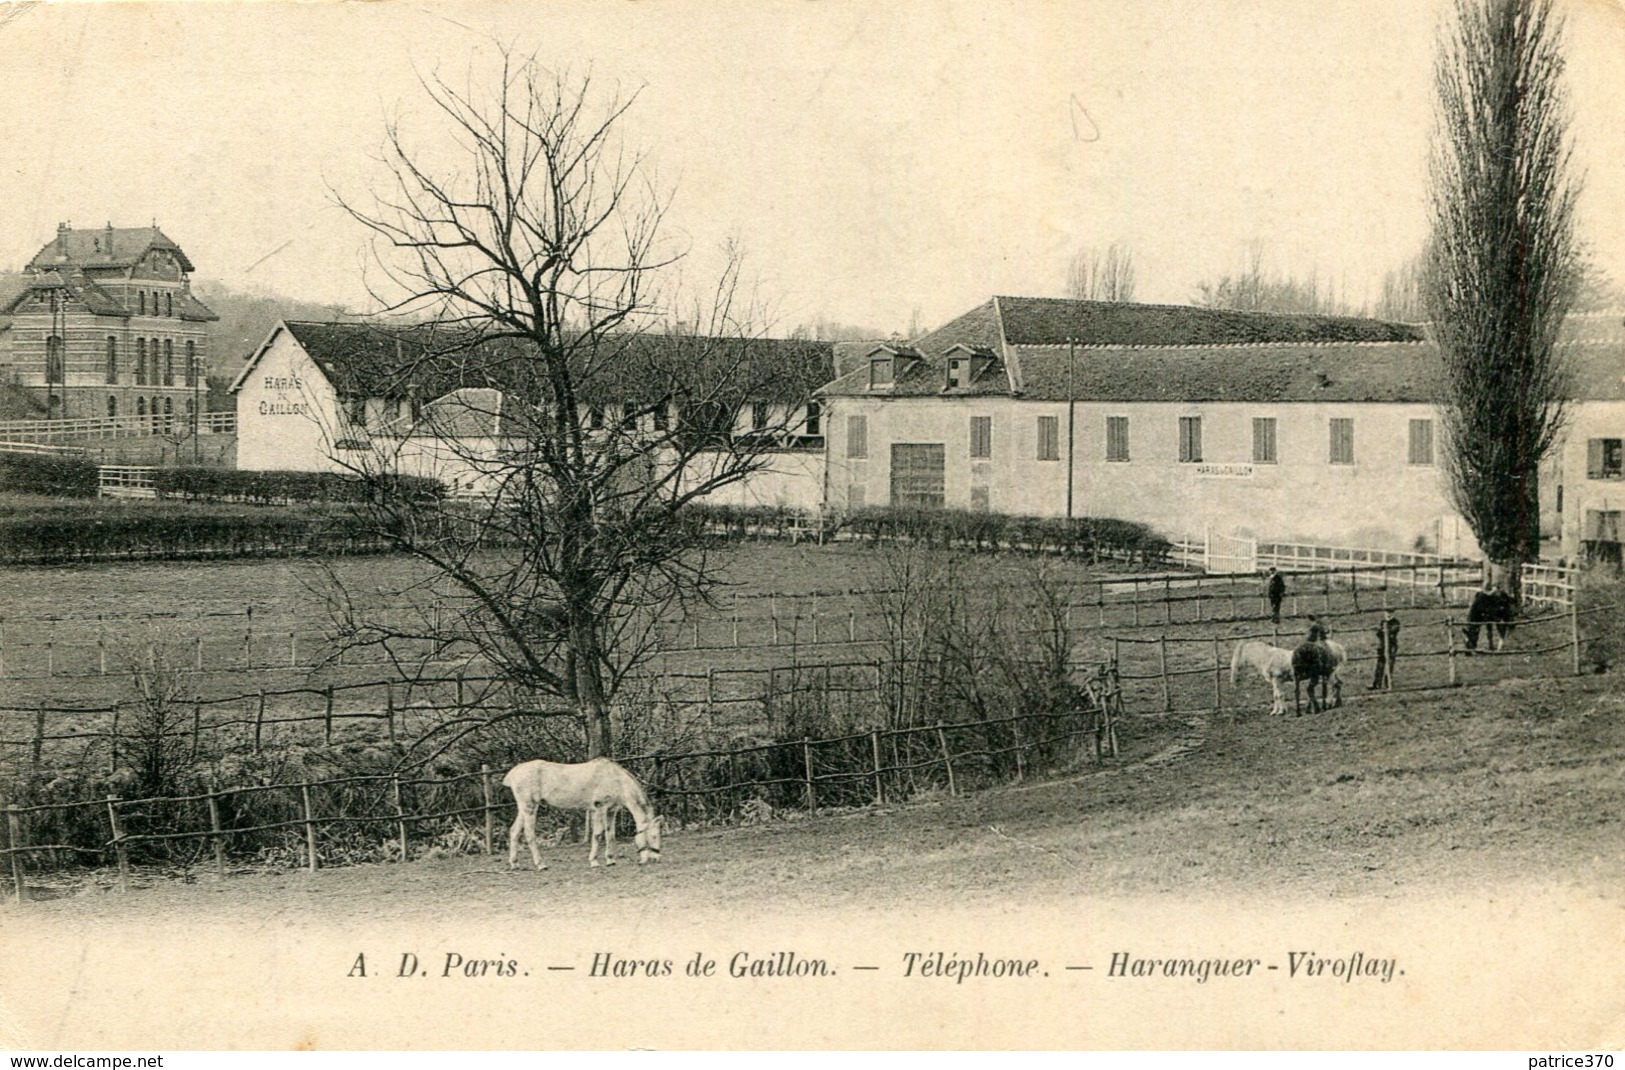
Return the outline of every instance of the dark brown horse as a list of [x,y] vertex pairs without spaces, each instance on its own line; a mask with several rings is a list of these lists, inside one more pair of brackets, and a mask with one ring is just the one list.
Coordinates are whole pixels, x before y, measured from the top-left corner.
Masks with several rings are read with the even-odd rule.
[[1292,651],[1295,714],[1302,714],[1299,684],[1307,680],[1311,715],[1331,706],[1342,706],[1341,681],[1338,670],[1347,657],[1345,648],[1334,640],[1305,641]]

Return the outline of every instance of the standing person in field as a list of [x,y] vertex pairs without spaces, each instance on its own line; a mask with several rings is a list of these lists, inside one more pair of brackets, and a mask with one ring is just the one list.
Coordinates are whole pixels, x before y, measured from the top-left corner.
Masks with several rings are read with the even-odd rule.
[[1393,671],[1398,652],[1398,640],[1401,624],[1390,608],[1376,626],[1375,632],[1378,640],[1376,666],[1373,680],[1370,686],[1371,690],[1384,689],[1391,690],[1393,686]]
[[1281,607],[1286,591],[1286,585],[1284,577],[1275,567],[1269,567],[1267,574],[1267,595],[1270,606],[1272,623],[1279,624]]

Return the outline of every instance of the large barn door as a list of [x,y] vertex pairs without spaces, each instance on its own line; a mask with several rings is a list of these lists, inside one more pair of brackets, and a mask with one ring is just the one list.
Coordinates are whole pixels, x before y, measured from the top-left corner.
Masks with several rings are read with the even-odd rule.
[[890,500],[893,507],[927,508],[942,508],[945,503],[945,444],[892,444],[891,449]]

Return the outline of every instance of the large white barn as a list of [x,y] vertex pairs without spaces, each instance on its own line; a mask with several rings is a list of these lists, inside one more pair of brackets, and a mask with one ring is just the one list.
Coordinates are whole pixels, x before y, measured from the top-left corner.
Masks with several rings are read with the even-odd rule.
[[[1032,516],[1095,516],[1140,521],[1171,537],[1209,533],[1386,549],[1474,553],[1470,535],[1450,502],[1442,466],[1442,427],[1435,406],[1438,355],[1418,327],[1362,319],[1239,313],[1221,310],[998,296],[908,345],[752,341],[756,358],[791,370],[783,391],[744,406],[736,431],[788,426],[768,468],[714,496],[714,500],[834,513],[885,505],[979,509]],[[240,468],[339,470],[383,457],[399,472],[436,476],[457,490],[480,489],[485,474],[469,457],[493,456],[503,447],[505,395],[487,382],[439,371],[410,347],[411,336],[358,324],[280,323],[236,378]],[[1542,525],[1562,556],[1619,559],[1625,515],[1625,327],[1615,315],[1571,320],[1577,376],[1565,435],[1542,477]],[[647,389],[659,376],[638,376],[636,362],[583,398],[583,421],[592,429],[656,431],[678,415]]]
[[[1037,516],[1098,516],[1140,521],[1171,537],[1211,533],[1382,549],[1475,553],[1470,534],[1450,501],[1442,464],[1442,426],[1436,409],[1438,354],[1419,327],[1363,319],[1240,313],[1226,310],[998,296],[908,345],[877,345],[840,364],[841,375],[821,392],[830,402],[827,503],[838,512],[879,505],[967,508]],[[1618,557],[1625,510],[1625,332],[1618,315],[1571,320],[1569,351],[1577,371],[1566,436],[1543,478],[1542,526],[1565,557]]]
[[[276,326],[232,383],[238,414],[238,467],[243,469],[317,471],[389,470],[439,479],[455,492],[488,490],[513,431],[504,409],[516,403],[511,376],[523,374],[524,360],[455,358],[446,339],[423,331],[385,329],[366,324],[283,321]],[[739,434],[772,428],[773,444],[764,468],[712,495],[712,501],[776,506],[816,513],[822,506],[824,425],[820,401],[806,399],[833,374],[831,344],[767,339],[707,339],[690,336],[647,336],[626,341],[617,354],[581,377],[581,419],[592,434],[663,434],[682,414],[666,387],[702,359],[725,361],[742,376],[766,369],[751,381],[762,388],[742,405]]]

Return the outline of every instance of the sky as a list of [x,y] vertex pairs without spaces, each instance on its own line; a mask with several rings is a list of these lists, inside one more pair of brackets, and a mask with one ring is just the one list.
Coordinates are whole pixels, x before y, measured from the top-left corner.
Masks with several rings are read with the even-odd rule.
[[[926,0],[904,3],[648,0],[641,2],[47,3],[0,13],[1,77],[12,132],[0,175],[0,267],[20,268],[58,226],[161,226],[194,260],[197,278],[365,311],[368,236],[335,205],[376,185],[386,116],[434,139],[418,77],[489,72],[501,44],[639,94],[623,130],[673,194],[669,237],[689,251],[688,276],[706,278],[731,239],[773,311],[776,334],[821,319],[890,331],[938,324],[996,294],[1060,295],[1075,250],[1120,241],[1135,254],[1139,300],[1188,303],[1200,281],[1237,268],[1254,246],[1272,269],[1319,277],[1357,304],[1375,297],[1383,273],[1413,256],[1425,237],[1433,43],[1449,0]],[[1625,271],[1625,0],[1559,0],[1567,18],[1576,157],[1585,175],[1580,232],[1617,281]]]

